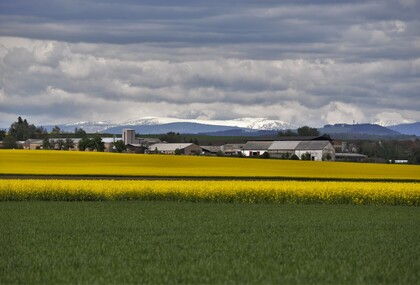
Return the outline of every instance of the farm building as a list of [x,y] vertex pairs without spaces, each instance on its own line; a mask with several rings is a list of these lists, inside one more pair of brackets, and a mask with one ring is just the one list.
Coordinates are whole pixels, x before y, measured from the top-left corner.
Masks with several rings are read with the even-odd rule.
[[117,141],[121,141],[123,139],[119,138],[102,138],[103,143],[104,141],[105,151],[110,152],[112,152],[114,150],[114,146],[113,143]]
[[193,143],[158,143],[149,146],[149,153],[171,154],[175,154],[175,153],[179,148],[181,154],[188,155],[198,155],[202,153],[202,148],[199,146]]
[[205,155],[217,155],[221,150],[221,146],[201,146],[202,150],[202,154]]
[[246,144],[226,144],[221,146],[221,149],[225,155],[235,156],[236,155],[241,155],[244,153],[242,152],[245,145]]
[[28,149],[33,150],[38,149],[42,147],[43,141],[42,139],[26,139],[28,140],[24,141],[23,146],[24,149]]
[[244,146],[242,151],[245,156],[257,156],[261,155],[265,152],[267,152],[269,147],[273,144],[273,141],[248,141]]
[[135,131],[132,129],[123,129],[122,135],[122,139],[125,145],[134,144],[138,143],[138,142],[135,138]]
[[368,157],[365,155],[357,153],[336,153],[335,156],[335,160],[337,161],[356,162],[364,162],[366,161]]
[[298,146],[301,141],[274,141],[268,148],[268,153],[269,153],[271,157],[284,158],[289,158],[294,154],[295,154],[296,147]]
[[267,151],[271,157],[284,158],[290,158],[294,154],[300,158],[304,155],[310,155],[310,159],[319,161],[324,160],[335,160],[335,152],[334,148],[329,140],[316,140],[302,141],[298,140],[294,141],[284,140],[286,141],[248,141],[245,145],[243,149],[243,154],[246,156],[257,156],[261,155]]
[[334,161],[335,159],[335,150],[331,143],[328,141],[301,141],[297,146],[295,150],[295,154],[300,158],[305,154],[309,152],[311,160],[321,161],[324,160],[330,160]]

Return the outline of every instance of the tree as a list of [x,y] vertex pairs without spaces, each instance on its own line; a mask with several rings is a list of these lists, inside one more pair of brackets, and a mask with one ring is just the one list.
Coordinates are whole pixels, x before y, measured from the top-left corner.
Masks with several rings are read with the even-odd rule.
[[76,126],[74,133],[76,137],[81,138],[85,138],[87,137],[87,133],[81,128],[77,128]]
[[63,139],[59,139],[56,141],[57,147],[58,150],[62,150],[64,147],[65,141]]
[[90,140],[90,145],[89,143],[88,148],[91,150],[95,150],[99,152],[103,152],[105,149],[105,145],[100,136],[99,135],[95,135],[95,137]]
[[297,136],[297,133],[292,131],[291,129],[286,129],[288,130],[285,130],[278,132],[278,136]]
[[30,138],[36,138],[35,134],[36,128],[33,124],[31,125],[30,126],[26,119],[22,120],[22,119],[19,115],[17,122],[12,123],[11,127],[9,129],[9,134],[14,137],[17,141],[24,141]]
[[50,149],[54,150],[56,146],[56,141],[51,139],[52,140],[49,140],[50,145]]
[[181,138],[179,133],[172,132],[168,132],[168,133],[164,135],[159,137],[160,140],[163,141],[170,143],[178,143],[182,141],[182,138]]
[[282,154],[281,157],[283,159],[290,159],[291,157],[291,153],[287,152],[286,152]]
[[2,141],[6,135],[7,133],[5,129],[0,129],[0,141]]
[[18,148],[17,142],[15,138],[14,137],[10,135],[6,135],[3,140],[3,148],[6,149],[14,149]]
[[89,148],[90,143],[90,139],[86,137],[83,137],[79,142],[78,147],[80,151],[84,151]]
[[115,151],[118,151],[116,152],[121,153],[127,149],[127,148],[123,141],[121,140],[117,141],[116,140],[113,144]]
[[292,160],[299,160],[299,157],[295,154],[294,154],[289,158]]
[[315,128],[311,128],[307,126],[304,126],[297,129],[297,132],[299,136],[318,136],[320,135],[318,130]]
[[176,149],[175,150],[174,154],[177,155],[181,155],[182,153],[180,149],[178,148]]
[[51,132],[52,135],[56,135],[61,134],[61,130],[58,126],[54,126]]
[[329,153],[328,153],[322,157],[322,160],[326,161],[330,161],[332,158],[331,154]]
[[48,150],[51,149],[51,144],[48,137],[47,137],[43,139],[42,147],[44,150]]
[[420,164],[420,149],[415,151],[414,151],[412,155],[410,157],[408,162],[411,164]]
[[311,160],[311,154],[308,152],[305,153],[301,155],[301,160]]
[[66,138],[64,142],[63,148],[64,150],[68,150],[74,148],[74,141],[70,138]]
[[42,127],[36,127],[35,132],[35,138],[40,139],[42,139],[48,137],[48,132],[45,128],[41,126]]
[[268,152],[264,152],[261,156],[260,154],[260,158],[267,159],[271,158],[270,157],[269,153]]

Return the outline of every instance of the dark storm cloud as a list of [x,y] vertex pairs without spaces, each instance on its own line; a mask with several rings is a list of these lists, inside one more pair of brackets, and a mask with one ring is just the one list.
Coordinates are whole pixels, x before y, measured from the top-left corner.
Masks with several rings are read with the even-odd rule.
[[[416,0],[384,1],[191,1],[130,1],[18,0],[10,1],[0,0],[0,114],[5,120],[17,113],[32,114],[43,120],[66,119],[122,119],[135,116],[191,116],[198,113],[200,117],[213,118],[258,117],[265,116],[291,121],[297,124],[312,122],[318,125],[336,120],[372,121],[389,119],[406,120],[419,120],[420,60],[420,5]],[[124,114],[114,112],[118,107],[128,111]]]

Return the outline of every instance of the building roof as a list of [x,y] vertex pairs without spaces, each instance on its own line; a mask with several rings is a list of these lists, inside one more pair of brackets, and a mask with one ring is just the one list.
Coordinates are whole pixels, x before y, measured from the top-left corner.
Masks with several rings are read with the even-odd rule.
[[320,150],[326,147],[326,146],[331,143],[328,141],[302,141],[297,145],[296,150]]
[[298,145],[301,141],[275,141],[269,146],[268,150],[274,151],[275,150],[288,150],[292,151],[295,150]]
[[118,141],[122,141],[122,138],[112,138],[106,137],[108,138],[101,138],[104,143],[112,143]]
[[42,144],[43,142],[43,140],[41,139],[26,139],[28,140],[24,141],[24,144]]
[[273,142],[274,141],[248,141],[243,148],[243,150],[267,150],[269,147]]
[[221,146],[201,146],[202,149],[209,152],[216,153],[219,151],[221,151]]
[[236,152],[242,150],[244,148],[245,144],[225,144],[221,146],[221,149],[225,152]]
[[192,143],[160,143],[156,144],[150,145],[149,149],[153,151],[153,149],[154,151],[157,147],[158,151],[174,151],[177,149],[184,149],[192,145],[195,145]]
[[356,153],[337,153],[335,154],[336,158],[339,157],[358,158],[367,158],[367,156],[362,154]]

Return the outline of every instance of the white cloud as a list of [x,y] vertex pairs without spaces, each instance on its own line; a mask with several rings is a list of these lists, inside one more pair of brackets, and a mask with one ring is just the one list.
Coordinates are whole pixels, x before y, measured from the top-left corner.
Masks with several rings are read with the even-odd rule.
[[63,3],[40,0],[23,6],[17,6],[14,2],[0,10],[0,19],[3,23],[0,28],[1,121],[9,117],[3,114],[22,114],[52,121],[109,119],[123,121],[128,117],[157,116],[197,117],[208,119],[230,119],[238,117],[267,117],[297,124],[321,125],[325,123],[363,121],[371,122],[396,113],[402,114],[401,119],[420,120],[419,79],[419,31],[418,2],[413,0],[374,1],[350,3],[313,1],[303,2],[249,1],[234,7],[223,1],[213,1],[210,6],[188,0],[151,2],[140,6],[136,1],[100,3],[88,0],[81,6],[69,1],[64,8]]
[[358,107],[351,104],[347,104],[340,102],[332,102],[324,107],[322,111],[323,111],[323,115],[321,116],[326,122],[330,124],[339,123],[344,123],[365,122],[366,118],[364,114]]

